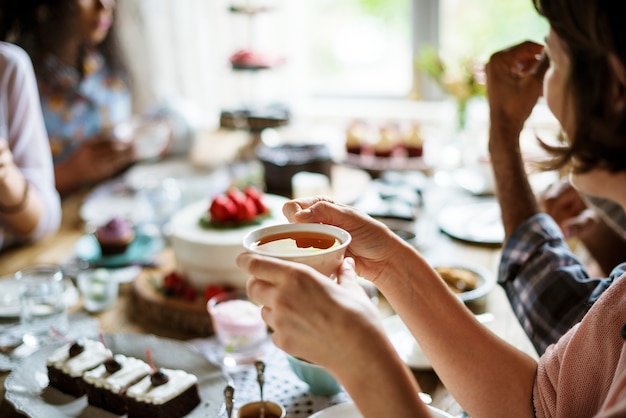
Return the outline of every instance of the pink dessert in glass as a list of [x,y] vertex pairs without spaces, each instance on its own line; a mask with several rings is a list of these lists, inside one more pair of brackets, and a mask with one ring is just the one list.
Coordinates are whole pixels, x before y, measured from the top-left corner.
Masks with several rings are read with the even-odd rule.
[[236,293],[222,293],[210,299],[207,306],[212,318],[215,333],[217,338],[224,350],[224,364],[228,366],[235,366],[245,363],[249,363],[259,358],[262,353],[262,348],[267,336],[267,327],[261,316],[261,308],[246,299],[244,294]]

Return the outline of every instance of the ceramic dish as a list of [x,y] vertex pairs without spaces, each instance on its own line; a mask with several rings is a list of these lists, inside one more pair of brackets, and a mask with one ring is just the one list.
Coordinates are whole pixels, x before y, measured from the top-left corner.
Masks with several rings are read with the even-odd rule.
[[[219,367],[208,362],[205,357],[188,344],[151,335],[131,334],[115,334],[105,336],[106,345],[114,352],[145,359],[146,348],[150,348],[155,363],[159,366],[185,370],[197,375],[201,402],[187,417],[192,418],[214,417],[219,415],[223,402],[223,390],[227,382]],[[75,398],[64,394],[53,388],[48,388],[48,379],[46,369],[47,358],[58,346],[53,345],[44,348],[31,355],[28,360],[20,363],[5,380],[6,399],[14,405],[16,409],[29,417],[64,418],[78,417],[83,418],[110,416],[101,409],[89,406],[85,396]]]
[[[329,407],[310,416],[309,418],[362,418],[362,416],[356,407],[354,403],[344,403]],[[428,407],[433,418],[453,418],[451,415],[439,409],[429,406]]]
[[81,219],[86,225],[95,227],[102,224],[116,216],[123,217],[133,223],[139,222],[144,216],[144,209],[138,204],[134,191],[128,188],[124,181],[116,179],[102,184],[94,188],[85,198],[79,210],[79,214]]
[[[433,370],[430,362],[415,339],[401,319],[398,315],[393,315],[383,319],[383,325],[387,336],[406,365],[415,370]],[[483,324],[488,323],[494,320],[493,314],[489,313],[485,313],[476,315],[476,319]]]
[[439,213],[437,220],[438,225],[443,232],[452,237],[460,240],[472,243],[494,246],[500,246],[504,239],[504,229],[501,220],[501,214],[499,205],[497,201],[493,199],[487,199],[482,201],[451,205],[442,209]]
[[141,232],[137,232],[135,239],[122,254],[103,256],[98,242],[94,235],[88,234],[81,237],[76,243],[75,250],[77,257],[90,263],[97,267],[121,267],[133,264],[141,264],[150,262],[155,253],[156,253],[164,248],[164,243],[161,238]]
[[394,315],[383,319],[383,325],[387,336],[406,365],[413,369],[420,370],[432,370],[432,366],[419,345],[398,315]]
[[463,291],[456,294],[458,298],[467,303],[468,302],[476,301],[486,296],[494,287],[496,283],[496,277],[487,270],[481,267],[462,264],[438,262],[432,265],[436,269],[445,269],[448,271],[448,275],[453,275],[458,274],[462,277],[467,275],[476,280],[476,287],[470,290]]

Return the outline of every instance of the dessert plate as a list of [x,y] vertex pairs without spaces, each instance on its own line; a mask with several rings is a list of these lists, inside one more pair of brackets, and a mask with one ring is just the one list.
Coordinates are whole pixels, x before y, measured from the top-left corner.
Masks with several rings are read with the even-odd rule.
[[430,362],[402,320],[398,315],[393,315],[383,320],[383,325],[386,332],[387,336],[406,365],[413,369],[420,370],[433,370]]
[[[430,362],[415,339],[402,320],[398,315],[393,315],[383,319],[383,325],[387,336],[406,365],[415,370],[433,370]],[[476,319],[483,324],[493,321],[494,317],[492,313],[485,313],[476,315]]]
[[[150,348],[155,364],[161,367],[185,370],[197,376],[201,402],[187,417],[194,418],[215,417],[219,415],[223,402],[223,389],[228,382],[218,366],[212,364],[194,348],[186,343],[149,335],[135,334],[113,334],[105,336],[106,344],[113,352],[144,359],[146,355],[146,349]],[[49,388],[46,365],[47,359],[59,345],[54,345],[43,348],[31,355],[28,360],[20,363],[5,380],[6,399],[14,405],[17,411],[24,413],[29,417],[66,418],[70,417],[91,418],[113,416],[96,407],[89,406],[85,395],[77,398],[64,394],[53,388]]]
[[482,201],[474,201],[469,203],[447,206],[440,211],[437,221],[440,228],[443,232],[454,238],[464,241],[472,243],[495,246],[501,245],[504,239],[504,229],[502,224],[500,208],[498,202],[494,199],[486,199]]
[[110,267],[108,268],[121,267],[136,264],[141,264],[150,263],[155,253],[163,249],[166,245],[160,237],[137,231],[135,239],[128,247],[124,253],[115,255],[102,255],[98,241],[93,234],[87,234],[82,236],[76,243],[75,250],[77,257],[90,263],[96,267]]
[[[309,418],[362,418],[362,416],[356,407],[354,403],[344,403],[329,407],[310,416]],[[433,418],[453,418],[451,415],[439,409],[429,406],[427,406]]]

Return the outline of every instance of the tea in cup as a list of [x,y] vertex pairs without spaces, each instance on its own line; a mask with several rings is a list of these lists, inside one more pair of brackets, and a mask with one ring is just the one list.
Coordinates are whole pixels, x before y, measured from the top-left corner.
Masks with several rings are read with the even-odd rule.
[[252,253],[274,257],[306,264],[314,268],[323,274],[332,277],[342,262],[347,247],[351,241],[351,237],[348,232],[338,227],[326,224],[302,223],[292,223],[271,226],[260,228],[250,232],[244,237],[243,245],[246,250]]

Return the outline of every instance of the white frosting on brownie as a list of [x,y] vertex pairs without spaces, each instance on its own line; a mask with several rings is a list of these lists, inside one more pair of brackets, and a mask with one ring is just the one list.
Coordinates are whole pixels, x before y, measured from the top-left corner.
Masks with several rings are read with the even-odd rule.
[[79,342],[85,349],[75,357],[70,358],[69,354],[69,350],[73,343],[66,344],[53,352],[48,358],[47,365],[60,370],[71,377],[80,377],[85,371],[90,370],[97,366],[110,357],[111,353],[101,342],[87,339],[83,339]]
[[127,396],[141,402],[158,405],[163,404],[181,394],[191,386],[197,383],[197,377],[182,370],[175,370],[163,368],[159,370],[164,373],[169,379],[167,383],[157,386],[151,384],[150,376],[145,377],[126,391]]
[[147,363],[139,359],[125,356],[117,353],[113,358],[121,365],[121,369],[113,373],[109,373],[106,369],[104,363],[94,369],[87,372],[83,375],[83,379],[88,383],[96,387],[106,389],[118,393],[128,386],[142,377],[150,373],[151,368]]

